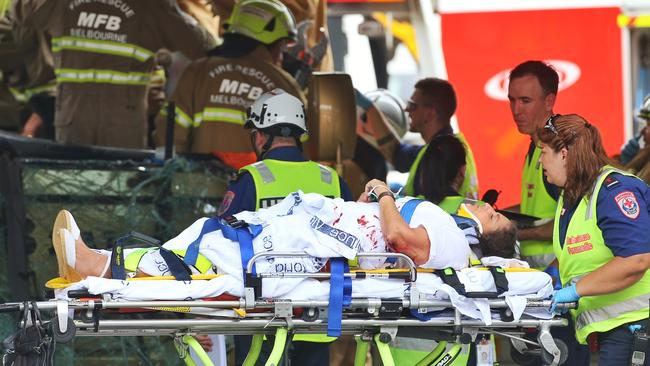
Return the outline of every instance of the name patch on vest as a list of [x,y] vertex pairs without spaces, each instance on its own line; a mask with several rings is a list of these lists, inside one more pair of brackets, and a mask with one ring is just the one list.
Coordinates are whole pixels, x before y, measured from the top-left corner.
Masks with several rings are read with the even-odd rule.
[[313,216],[310,220],[310,226],[314,229],[328,236],[333,238],[344,245],[354,250],[359,250],[361,243],[359,239],[355,236],[342,230],[333,227],[327,224],[317,217]]
[[570,255],[578,254],[584,252],[588,251],[593,249],[593,244],[589,242],[590,238],[590,234],[586,233],[578,235],[569,237],[566,240],[567,250]]
[[615,200],[619,208],[624,215],[632,219],[636,219],[639,215],[640,211],[638,202],[633,192],[629,191],[625,191],[615,196]]

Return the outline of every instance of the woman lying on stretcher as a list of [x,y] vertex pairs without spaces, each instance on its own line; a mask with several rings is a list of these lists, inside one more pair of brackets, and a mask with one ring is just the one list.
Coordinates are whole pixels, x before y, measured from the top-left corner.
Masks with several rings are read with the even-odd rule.
[[[416,205],[409,223],[399,214],[402,207],[414,197],[396,198],[383,181],[371,180],[357,202],[346,202],[340,199],[332,199],[313,193],[294,192],[277,205],[255,212],[241,212],[234,217],[249,224],[248,232],[252,233],[252,248],[254,253],[275,251],[308,253],[310,258],[269,257],[256,263],[258,273],[311,273],[320,271],[331,257],[354,258],[357,252],[398,252],[408,255],[419,267],[435,269],[450,267],[457,269],[467,267],[471,253],[470,244],[476,244],[484,256],[511,257],[514,253],[516,230],[511,222],[488,205],[463,204],[461,208],[477,225],[461,230],[452,216],[431,202],[423,201]],[[187,263],[193,274],[206,273],[228,274],[240,279],[242,275],[242,262],[239,243],[224,236],[222,230],[208,231],[209,219],[202,217],[162,247],[184,258],[193,242],[198,249],[198,260]],[[68,211],[62,210],[57,216],[53,230],[53,241],[61,276],[72,282],[88,276],[111,277],[110,252],[91,250],[84,243],[74,219]],[[125,270],[132,276],[165,276],[171,273],[158,248],[124,249]],[[368,269],[386,267],[385,258],[360,258],[359,266]]]

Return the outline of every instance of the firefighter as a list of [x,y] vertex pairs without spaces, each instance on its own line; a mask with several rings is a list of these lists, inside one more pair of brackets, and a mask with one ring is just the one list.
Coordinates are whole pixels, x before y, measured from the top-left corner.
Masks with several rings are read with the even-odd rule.
[[111,2],[24,0],[15,4],[14,13],[18,22],[38,30],[43,30],[51,34],[56,78],[58,83],[55,116],[56,140],[64,143],[85,144],[131,148],[145,148],[147,139],[146,92],[154,62],[155,52],[162,48],[178,51],[193,59],[200,57],[215,45],[215,40],[207,31],[190,23],[177,9],[175,4],[168,0],[126,0]]
[[[230,18],[225,22],[224,44],[210,52],[208,57],[192,62],[183,74],[172,97],[176,107],[176,128],[174,142],[177,152],[185,153],[214,154],[226,164],[237,169],[256,161],[256,157],[250,145],[248,133],[242,128],[246,115],[246,109],[262,94],[278,87],[305,101],[300,88],[288,73],[281,69],[282,54],[288,43],[296,39],[296,26],[291,12],[277,0],[244,0],[237,3]],[[162,133],[157,133],[157,142],[166,141]],[[157,128],[161,132],[165,128]]]
[[[333,169],[305,159],[302,155],[300,137],[307,132],[304,106],[301,100],[280,89],[276,89],[261,96],[248,110],[245,126],[259,161],[242,168],[238,179],[229,186],[219,209],[219,216],[228,216],[245,210],[253,211],[270,206],[280,201],[289,194],[299,189],[307,193],[313,192],[332,197],[340,197],[348,201],[353,199],[348,187]],[[329,339],[321,335],[294,337],[293,349],[286,355],[294,365],[329,365]],[[250,344],[250,337],[236,337],[236,364],[242,364]],[[267,346],[261,351],[271,353]]]

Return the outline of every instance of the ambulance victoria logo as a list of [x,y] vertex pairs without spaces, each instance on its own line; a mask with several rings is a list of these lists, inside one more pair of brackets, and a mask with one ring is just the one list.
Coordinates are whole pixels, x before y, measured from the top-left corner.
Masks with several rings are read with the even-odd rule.
[[624,215],[632,219],[636,219],[639,215],[640,211],[639,210],[639,206],[636,198],[633,192],[627,191],[618,194],[615,198],[616,203],[621,210]]
[[[558,92],[568,88],[577,82],[581,75],[581,70],[579,66],[572,62],[564,60],[544,60],[544,62],[550,64],[558,72],[559,80]],[[507,101],[509,77],[511,69],[505,69],[497,73],[488,80],[484,86],[484,91],[487,96],[498,101]]]

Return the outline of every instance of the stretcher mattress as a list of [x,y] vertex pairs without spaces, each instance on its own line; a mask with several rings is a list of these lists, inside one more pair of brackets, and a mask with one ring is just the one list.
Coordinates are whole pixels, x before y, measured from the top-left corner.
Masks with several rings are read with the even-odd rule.
[[[94,295],[110,294],[111,299],[129,301],[169,300],[190,300],[216,297],[223,294],[228,294],[240,297],[244,296],[244,284],[240,279],[229,275],[222,275],[210,280],[195,280],[190,282],[170,280],[142,281],[126,281],[91,277],[56,292],[57,299],[67,299],[68,290],[85,290]],[[509,289],[501,295],[508,304],[516,320],[524,313],[542,319],[552,319],[552,314],[545,309],[526,309],[526,299],[546,299],[553,293],[551,277],[545,273],[537,271],[510,271],[505,273],[509,284]],[[422,299],[431,300],[449,300],[463,315],[475,319],[481,319],[489,326],[492,317],[487,299],[467,298],[442,281],[438,275],[431,273],[419,273],[415,286]],[[305,277],[263,278],[262,298],[287,299],[295,301],[310,301],[327,300],[329,296],[329,281]],[[399,279],[364,278],[352,280],[352,298],[404,298],[414,284]],[[456,272],[467,292],[495,292],[496,288],[492,274],[488,271],[478,268],[468,268]],[[442,309],[422,309],[428,311],[434,311]]]

